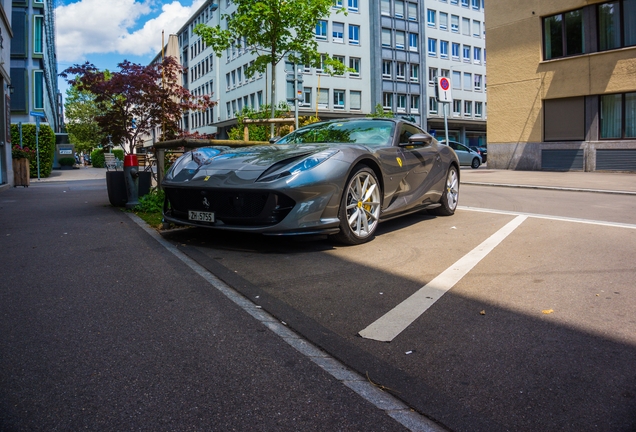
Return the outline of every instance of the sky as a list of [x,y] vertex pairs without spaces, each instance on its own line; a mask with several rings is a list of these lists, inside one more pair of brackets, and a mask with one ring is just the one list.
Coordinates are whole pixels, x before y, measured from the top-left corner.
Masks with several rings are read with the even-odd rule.
[[[56,48],[59,73],[75,64],[81,64],[88,61],[100,69],[118,70],[117,64],[124,60],[147,65],[161,51],[162,31],[164,32],[164,43],[168,42],[168,36],[177,32],[198,8],[202,6],[205,0],[107,0],[81,0],[77,1],[59,0],[55,11],[56,29]],[[59,87],[64,96],[68,85],[60,78]]]

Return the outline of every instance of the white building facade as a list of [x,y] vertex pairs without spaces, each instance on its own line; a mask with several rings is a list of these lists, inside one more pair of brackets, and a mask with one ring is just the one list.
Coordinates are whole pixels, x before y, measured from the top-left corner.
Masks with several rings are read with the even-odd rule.
[[[294,66],[302,75],[299,116],[315,115],[322,119],[363,116],[373,112],[378,105],[398,116],[403,116],[428,129],[438,129],[440,120],[443,129],[442,111],[429,99],[434,96],[434,87],[426,80],[435,68],[438,74],[459,75],[461,89],[453,90],[461,111],[457,113],[451,108],[449,123],[455,139],[466,142],[475,134],[485,139],[485,61],[482,0],[435,0],[417,1],[395,0],[335,0],[333,13],[326,19],[316,22],[316,37],[318,50],[339,60],[351,69],[343,75],[330,76],[320,68],[298,65]],[[218,105],[204,113],[192,113],[183,119],[183,128],[192,133],[216,134],[218,138],[227,138],[227,130],[236,124],[236,116],[246,107],[258,110],[261,106],[272,102],[270,91],[270,70],[248,78],[246,71],[255,57],[240,44],[231,47],[219,57],[193,31],[198,23],[226,28],[221,16],[236,11],[230,0],[221,0],[219,4],[207,1],[178,32],[181,61],[187,72],[184,76],[184,86],[196,94],[210,94]],[[293,73],[294,65],[281,60],[276,69],[276,103],[292,100],[296,95],[288,76]],[[450,48],[455,42],[469,51],[469,61],[462,57],[442,56],[439,50],[442,42]],[[451,27],[451,16],[458,16],[460,25],[465,17],[470,23],[470,35]],[[447,25],[443,28],[437,19],[446,13]],[[427,23],[427,18],[432,15],[434,11],[435,23]],[[347,14],[336,13],[338,8],[346,8]],[[479,25],[478,37],[471,32]],[[436,52],[426,50],[433,47],[434,39]],[[463,5],[465,1],[473,2],[467,7]],[[469,76],[471,85],[465,85]]]

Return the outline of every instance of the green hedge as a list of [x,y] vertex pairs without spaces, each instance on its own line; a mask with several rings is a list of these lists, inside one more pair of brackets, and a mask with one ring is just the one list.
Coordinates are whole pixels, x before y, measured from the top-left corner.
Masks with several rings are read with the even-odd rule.
[[[45,124],[41,124],[38,138],[39,156],[40,177],[45,178],[50,176],[52,170],[55,150],[55,134],[49,125]],[[36,126],[33,124],[22,124],[22,146],[36,149]],[[20,132],[17,124],[11,124],[11,136],[12,144],[16,145],[20,145]],[[37,159],[33,158],[30,162],[30,174],[31,178],[38,178],[38,168]]]
[[60,166],[68,166],[72,167],[75,163],[76,162],[74,158],[70,157],[63,157],[58,160]]
[[[93,167],[98,168],[105,168],[105,164],[104,149],[96,149],[91,152],[91,163]],[[112,152],[116,158],[123,161],[124,159],[124,151],[120,149],[113,149]]]

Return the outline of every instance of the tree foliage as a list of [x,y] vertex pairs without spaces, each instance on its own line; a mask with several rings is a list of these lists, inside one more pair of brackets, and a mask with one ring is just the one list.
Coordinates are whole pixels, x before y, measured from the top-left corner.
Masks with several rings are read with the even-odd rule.
[[[271,88],[272,100],[276,102],[276,65],[287,56],[292,63],[322,67],[325,72],[341,74],[348,70],[344,64],[318,51],[318,44],[315,37],[316,22],[327,17],[333,12],[334,0],[233,0],[237,12],[230,15],[224,13],[223,18],[227,24],[227,29],[200,24],[196,26],[195,33],[201,36],[204,41],[213,48],[219,58],[223,55],[223,51],[231,47],[243,48],[257,57],[247,70],[247,74],[251,77],[256,72],[265,72],[269,64],[271,68]],[[269,117],[274,118],[276,113],[276,104],[271,104]],[[344,8],[337,11],[344,12]]]
[[75,86],[70,86],[66,92],[65,107],[65,112],[66,126],[70,141],[75,147],[76,151],[80,151],[89,152],[101,143],[106,140],[107,133],[104,132],[96,120],[100,113],[100,109],[95,101],[95,95],[86,90],[81,91]]
[[382,105],[381,104],[377,104],[374,111],[366,115],[366,117],[387,118],[393,118],[394,116],[393,112],[391,111],[385,111]]
[[59,74],[80,92],[89,92],[94,95],[94,102],[99,111],[96,117],[97,124],[109,135],[114,143],[120,143],[127,154],[132,153],[135,145],[157,127],[161,127],[162,134],[161,140],[174,139],[182,133],[179,122],[185,112],[191,111],[203,111],[215,104],[208,95],[195,96],[181,85],[181,73],[183,69],[173,57],[168,56],[161,62],[145,66],[125,61],[118,65],[119,71],[115,72],[101,71],[89,62],[81,65],[74,65]]

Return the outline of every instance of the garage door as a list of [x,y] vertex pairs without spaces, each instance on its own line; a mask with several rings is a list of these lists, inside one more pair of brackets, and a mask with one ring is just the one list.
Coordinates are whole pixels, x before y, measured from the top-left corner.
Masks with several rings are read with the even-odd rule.
[[554,170],[563,171],[578,170],[582,171],[584,168],[584,149],[544,149],[541,153],[541,164],[542,170]]
[[636,171],[636,149],[600,149],[596,151],[596,170],[605,170],[628,171]]

